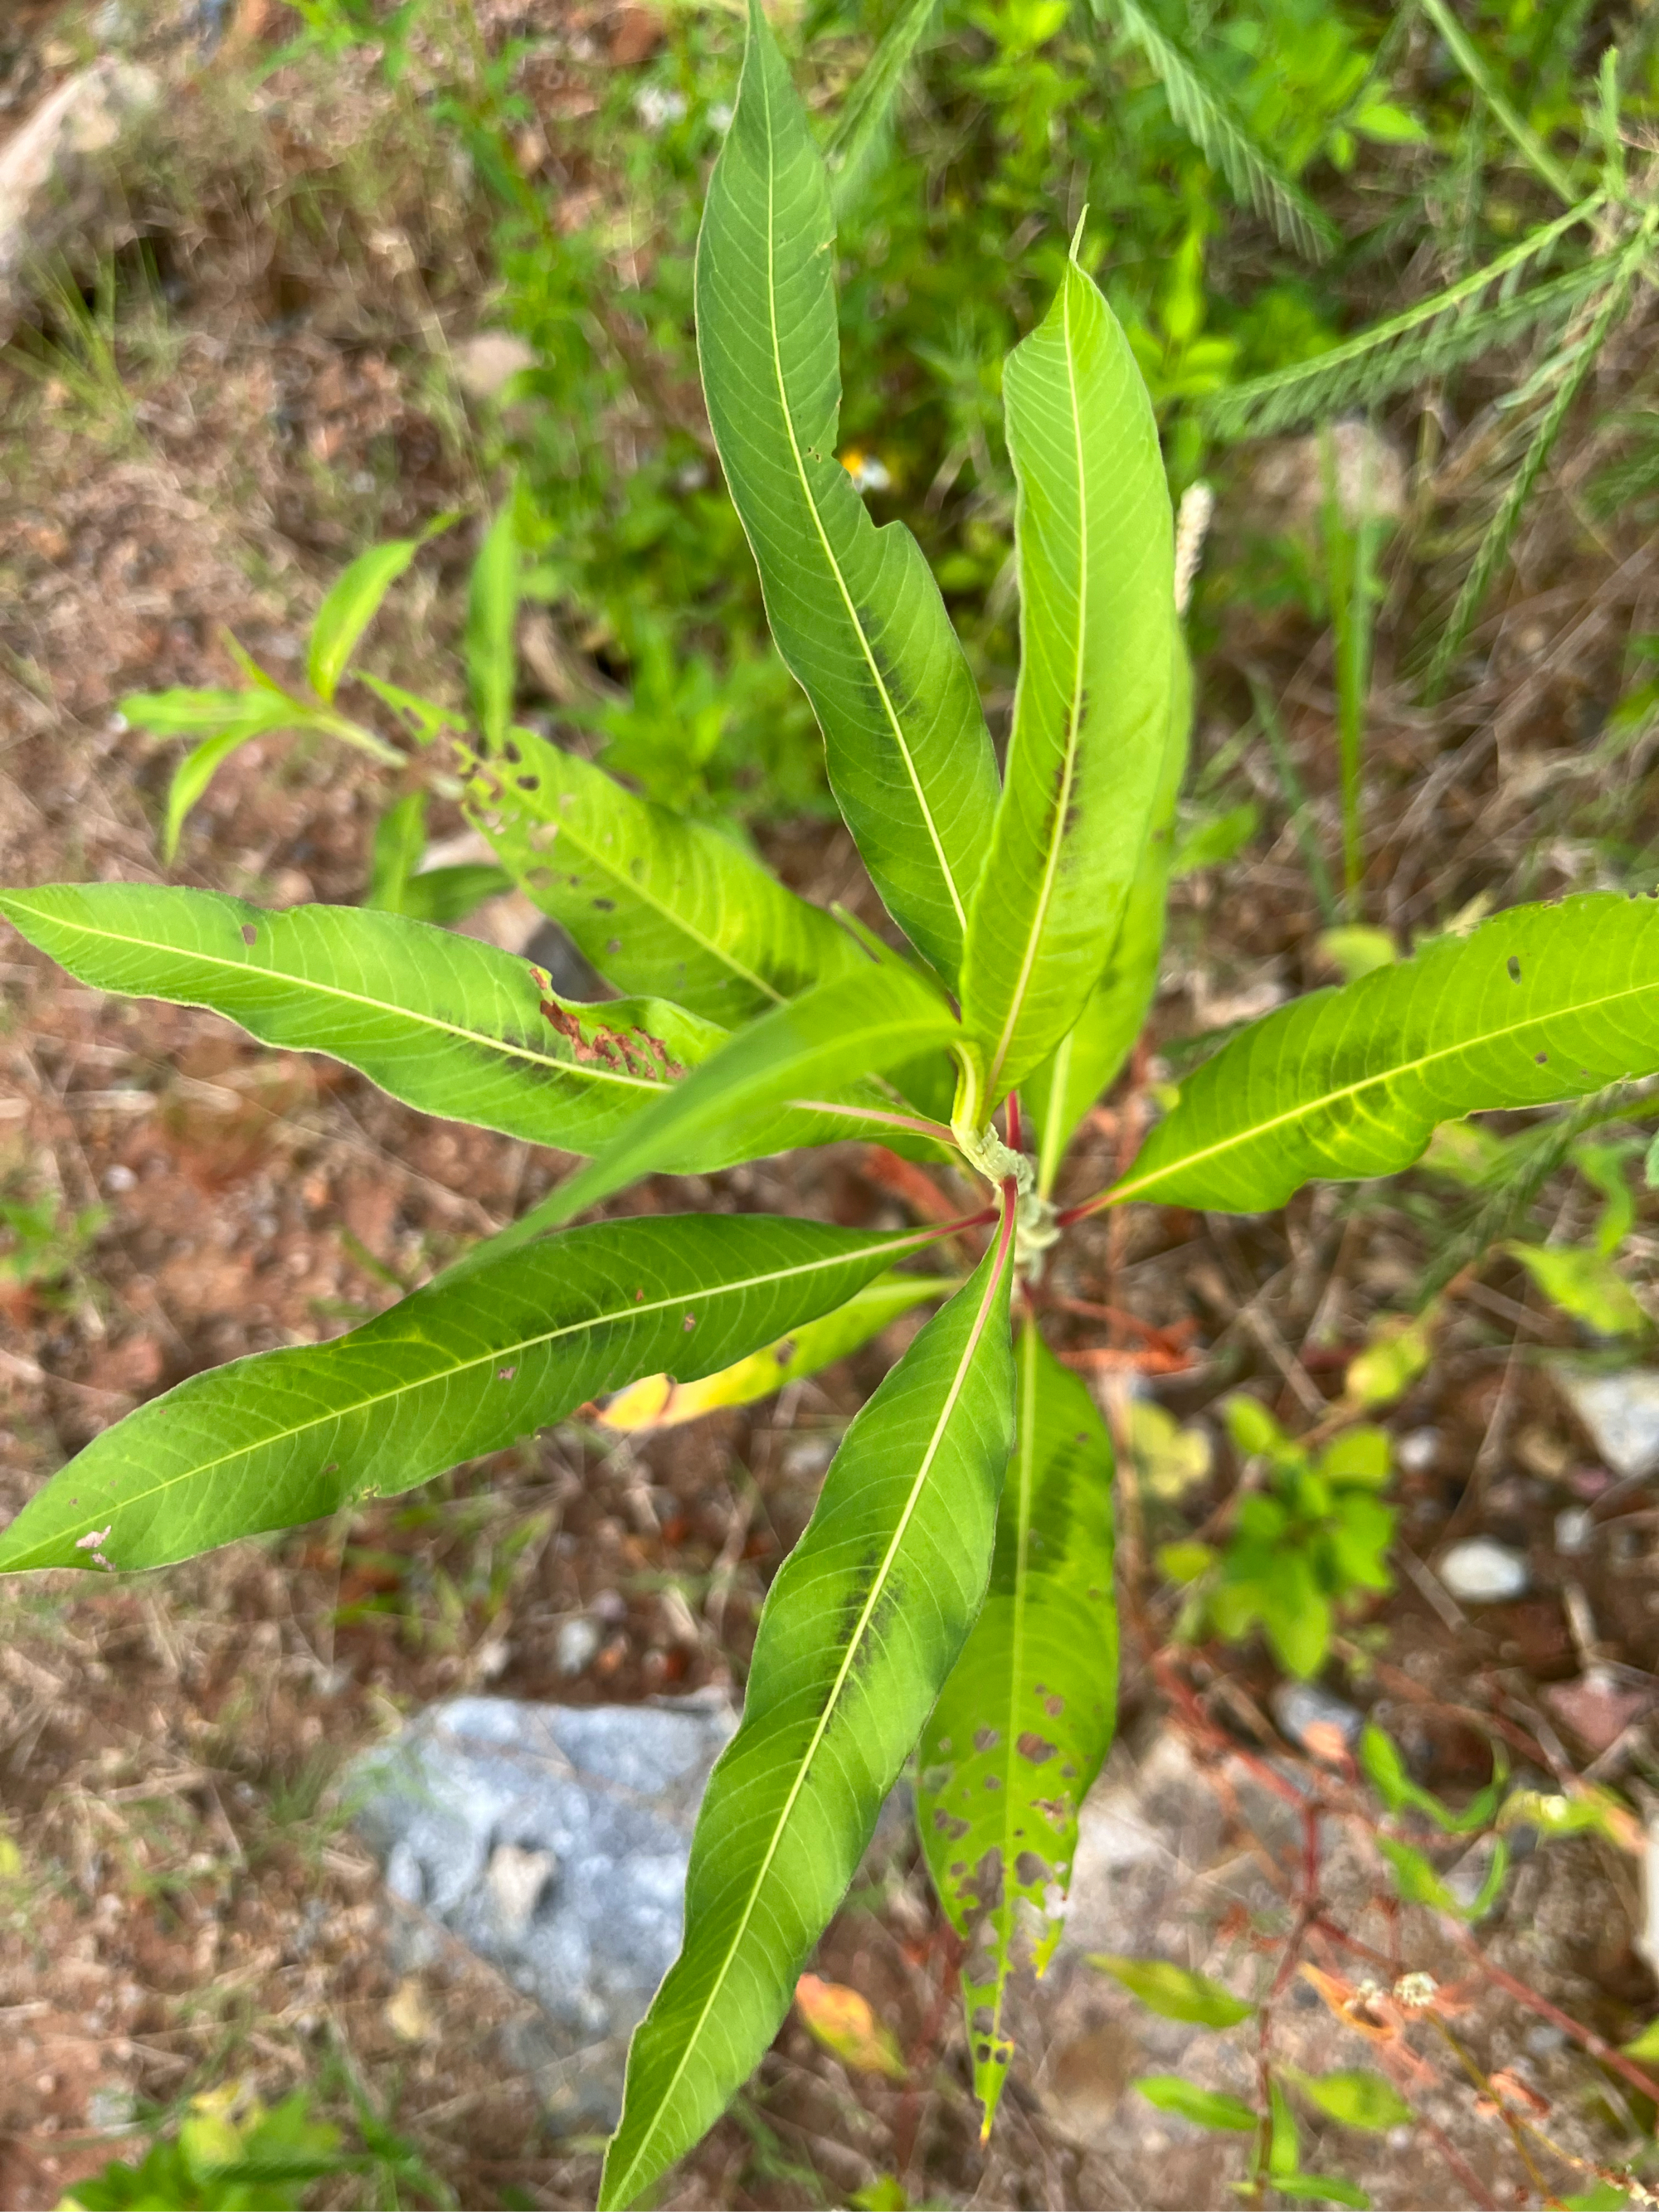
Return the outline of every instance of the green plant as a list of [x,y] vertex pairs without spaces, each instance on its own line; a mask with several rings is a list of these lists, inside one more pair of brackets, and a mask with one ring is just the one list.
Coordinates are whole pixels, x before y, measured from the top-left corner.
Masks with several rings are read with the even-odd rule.
[[138,2163],[114,2160],[96,2177],[77,2184],[60,2204],[58,2212],[296,2212],[311,2185],[361,2164],[342,2152],[339,2130],[311,2118],[307,2094],[301,2090],[270,2108],[236,2082],[195,2098],[175,2133],[156,2138]]
[[[269,1042],[330,1052],[415,1105],[590,1157],[544,1203],[382,1316],[326,1345],[274,1351],[196,1377],[101,1434],[0,1533],[0,1569],[139,1570],[412,1486],[648,1375],[696,1382],[778,1345],[945,1240],[987,1234],[983,1252],[848,1428],[805,1534],[777,1575],[759,1626],[743,1724],[710,1781],[691,1861],[684,1948],[637,2034],[603,2201],[635,2202],[717,2117],[763,2053],[915,1746],[921,1835],[946,1913],[970,1941],[963,1973],[975,2082],[989,2120],[1010,2061],[1002,2000],[1027,1905],[1054,1936],[1082,1797],[1109,1747],[1115,1706],[1109,1443],[1088,1395],[1042,1340],[1025,1289],[1062,1233],[1130,1200],[1257,1212],[1314,1177],[1375,1177],[1409,1165],[1440,1123],[1479,1109],[1559,1103],[1659,1065],[1659,905],[1607,893],[1516,910],[1255,1023],[1191,1073],[1126,1174],[1064,1208],[1052,1197],[1074,1129],[1133,1044],[1155,975],[1189,708],[1168,491],[1152,408],[1127,341],[1084,266],[1080,222],[1045,318],[1007,360],[1002,389],[1015,483],[1023,658],[1001,776],[969,665],[920,548],[902,527],[876,528],[837,453],[840,401],[829,176],[763,15],[752,1],[741,90],[705,206],[696,273],[703,387],[725,475],[753,550],[776,643],[817,714],[836,796],[905,948],[792,895],[725,833],[639,799],[597,767],[507,720],[512,549],[498,525],[481,561],[471,640],[475,728],[453,748],[470,812],[508,871],[627,998],[593,1005],[560,1000],[538,969],[398,912],[308,907],[274,914],[210,893],[107,883],[5,891],[0,912],[94,986],[216,1007]],[[717,1211],[563,1225],[646,1173],[700,1172],[845,1135],[873,1135],[981,1179],[985,1200],[949,1225],[874,1232]],[[1291,1471],[1318,1542],[1376,1555],[1346,1503],[1322,1518],[1314,1486],[1375,1505],[1352,1437]]]
[[1259,1625],[1281,1664],[1297,1676],[1311,1676],[1324,1665],[1340,1609],[1352,1598],[1393,1587],[1386,1560],[1396,1516],[1377,1497],[1391,1476],[1390,1441],[1385,1430],[1365,1424],[1345,1429],[1316,1452],[1285,1434],[1258,1401],[1243,1395],[1230,1400],[1225,1412],[1234,1445],[1248,1464],[1265,1474],[1263,1486],[1242,1486],[1225,1544],[1218,1550],[1191,1540],[1166,1547],[1159,1560],[1176,1581],[1195,1584],[1183,1621],[1184,1633],[1241,1640]]
[[9,1282],[22,1291],[39,1291],[56,1301],[83,1295],[86,1251],[107,1219],[106,1211],[99,1205],[73,1212],[66,1206],[58,1193],[49,1192],[34,1200],[0,1197],[0,1284]]

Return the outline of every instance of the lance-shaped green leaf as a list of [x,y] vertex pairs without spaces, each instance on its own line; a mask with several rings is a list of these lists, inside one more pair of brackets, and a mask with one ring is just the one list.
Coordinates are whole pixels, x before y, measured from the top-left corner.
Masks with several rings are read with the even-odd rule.
[[1012,1425],[1012,1374],[1007,1323],[1012,1231],[1007,1221],[973,1278],[923,1330],[849,1427],[805,1534],[780,1571],[762,1613],[741,1728],[712,1773],[695,1834],[687,1881],[684,1945],[632,2043],[621,2124],[608,2152],[600,2205],[629,2206],[706,2130],[763,2054],[787,2009],[799,1972],[855,1872],[879,1811],[968,1633],[983,1592]]
[[1481,1110],[1541,1105],[1583,1097],[1610,1083],[1659,1070],[1659,902],[1592,892],[1550,906],[1520,906],[1492,918],[1467,937],[1448,938],[1341,988],[1312,994],[1250,1026],[1184,1081],[1176,1108],[1152,1133],[1129,1174],[1099,1202],[1135,1199],[1221,1210],[1255,1211],[1279,1206],[1307,1178],[1357,1179],[1396,1172],[1418,1158],[1437,1124]]
[[396,914],[319,905],[271,912],[209,891],[114,884],[56,886],[0,893],[0,913],[75,975],[99,989],[211,1008],[274,1047],[329,1053],[415,1107],[568,1151],[592,1152],[725,1041],[725,1031],[664,1001],[623,1000],[592,1006],[557,1000],[541,970],[494,947]]
[[699,356],[709,416],[728,486],[757,562],[770,627],[781,654],[810,696],[825,738],[829,779],[877,887],[896,920],[948,981],[956,980],[969,901],[985,856],[996,799],[995,762],[969,668],[919,545],[900,524],[877,530],[836,454],[841,388],[833,272],[835,229],[823,161],[757,2],[753,0],[736,110],[709,186],[697,252],[696,295]]
[[720,1366],[836,1305],[927,1239],[925,1234],[874,1236],[780,1218],[670,1217],[597,1225],[522,1247],[414,1294],[386,1314],[329,1344],[259,1353],[193,1377],[105,1431],[52,1480],[0,1535],[0,1571],[71,1566],[136,1570],[164,1565],[246,1535],[313,1520],[365,1495],[401,1492],[465,1459],[499,1449],[641,1374],[666,1368],[691,1377]]
[[[315,905],[271,912],[215,893],[143,885],[85,884],[0,893],[0,913],[76,976],[100,989],[211,1008],[271,1046],[330,1054],[414,1107],[571,1152],[595,1153],[726,1042],[727,1032],[661,999],[586,1002],[560,999],[544,970],[489,945],[400,915]],[[768,1151],[886,1132],[882,1101],[873,1096],[865,1107],[781,1112],[730,1133],[710,1122],[653,1153],[653,1165],[665,1172],[703,1172]]]
[[1224,87],[1210,76],[1198,57],[1177,46],[1137,0],[1093,0],[1095,14],[1103,20],[1113,14],[1140,49],[1164,87],[1172,117],[1211,163],[1223,173],[1237,199],[1269,222],[1279,238],[1313,262],[1328,258],[1340,240],[1328,217],[1275,162],[1235,112]]
[[450,527],[456,516],[447,514],[440,517],[418,538],[374,544],[348,566],[324,599],[313,623],[307,658],[307,679],[320,699],[331,702],[357,645],[393,583],[405,572],[417,553],[432,537]]
[[1142,1032],[1158,985],[1174,854],[1177,802],[1188,757],[1191,712],[1191,672],[1184,644],[1177,635],[1172,641],[1174,670],[1168,732],[1147,842],[1123,910],[1121,923],[1106,969],[1073,1027],[1043,1064],[1023,1084],[1021,1097],[1038,1137],[1038,1189],[1049,1197],[1073,1136],[1083,1118],[1115,1079]]
[[604,771],[526,730],[515,728],[499,758],[485,763],[466,754],[468,811],[489,838],[502,863],[540,908],[564,927],[594,967],[623,990],[660,994],[730,1028],[786,1001],[816,982],[866,969],[869,957],[830,915],[790,892],[728,836],[705,823],[691,822],[627,791]]
[[1079,1807],[1110,1748],[1116,1709],[1117,1626],[1113,1589],[1112,1453],[1109,1438],[1085,1385],[1060,1364],[1029,1323],[1017,1345],[1016,1442],[1000,1508],[989,1590],[972,1632],[929,1720],[920,1753],[918,1827],[936,1888],[953,1925],[971,1946],[961,1970],[975,2086],[988,2135],[1013,2049],[1003,2024],[1005,1996],[1022,1911],[1046,1924],[1034,1958],[1040,1973],[1052,1954],[1077,1842]]
[[730,1366],[696,1381],[681,1381],[665,1374],[643,1377],[613,1397],[599,1413],[602,1426],[632,1432],[682,1425],[713,1411],[753,1404],[776,1393],[787,1383],[809,1377],[865,1345],[891,1322],[925,1301],[945,1297],[960,1285],[951,1278],[894,1273],[865,1286],[849,1303]]
[[1075,1023],[1111,948],[1143,856],[1170,731],[1174,607],[1172,520],[1158,433],[1145,383],[1121,329],[1098,290],[1073,257],[1048,316],[1009,356],[1003,378],[1008,439],[1017,477],[1016,537],[1021,592],[1021,655],[1006,777],[987,865],[970,912],[963,972],[963,1019],[984,1056],[988,1109],[1042,1060]]
[[889,1133],[948,1133],[875,1097],[867,1105],[846,1102],[852,1087],[960,1034],[955,1018],[936,988],[909,968],[893,964],[823,985],[781,1006],[732,1037],[698,1070],[632,1122],[605,1152],[562,1185],[559,1211],[568,1219],[686,1150],[716,1138],[742,1158],[779,1148],[771,1138],[780,1109],[858,1119],[869,1137],[885,1139]]
[[469,687],[479,726],[489,750],[497,751],[507,736],[517,676],[516,622],[521,588],[521,573],[513,502],[509,500],[495,518],[483,538],[470,578],[465,643]]

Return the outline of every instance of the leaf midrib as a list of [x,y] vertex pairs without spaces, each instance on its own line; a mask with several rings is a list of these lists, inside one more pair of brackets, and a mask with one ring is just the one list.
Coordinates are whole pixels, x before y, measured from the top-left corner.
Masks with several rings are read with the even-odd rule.
[[[802,1264],[712,1285],[690,1284],[673,1295],[654,1300],[631,1301],[613,1311],[602,1311],[570,1324],[509,1342],[493,1345],[484,1354],[346,1404],[333,1406],[318,1417],[266,1434],[211,1460],[199,1462],[142,1492],[125,1493],[117,1502],[123,1511],[162,1495],[181,1483],[197,1480],[252,1453],[278,1448],[308,1431],[391,1402],[405,1395],[441,1383],[446,1386],[471,1370],[623,1319],[646,1317],[684,1304],[689,1297],[704,1300],[734,1296],[872,1255],[842,1252],[824,1255]],[[885,1254],[908,1257],[907,1247],[921,1247],[933,1232],[911,1231],[892,1239]],[[320,1350],[324,1346],[295,1348]]]
[[1019,1379],[1019,1426],[1016,1442],[1016,1469],[1018,1479],[1016,1569],[1010,1639],[1009,1696],[1002,1764],[1004,1903],[1000,1914],[998,1979],[994,2005],[993,2038],[1000,2034],[1008,1975],[1008,1950],[1015,1897],[1012,1874],[1016,1860],[1014,1823],[1018,1803],[1015,1765],[1020,1685],[1024,1678],[1025,1620],[1030,1564],[1029,1553],[1036,1439],[1036,1331],[1029,1320],[1020,1337],[1021,1370]]
[[924,823],[961,932],[966,933],[966,911],[901,722],[830,540],[805,468],[797,437],[783,366],[777,316],[775,191],[777,164],[770,85],[763,69],[758,76],[767,137],[767,301],[772,364],[793,466],[824,556],[878,695]]
[[1540,1012],[1398,1063],[1381,1072],[1298,1103],[1285,1110],[1217,1143],[1186,1153],[1138,1178],[1133,1177],[1111,1188],[1106,1195],[1111,1203],[1133,1198],[1137,1192],[1176,1173],[1202,1164],[1338,1103],[1456,1056],[1501,1041],[1547,1021],[1583,1017],[1623,1000],[1659,990],[1659,979]]
[[622,872],[599,851],[592,841],[583,839],[574,822],[549,815],[556,838],[568,838],[584,854],[592,867],[623,891],[625,896],[651,909],[672,929],[689,939],[734,976],[749,984],[775,1005],[787,1004],[787,995],[763,975],[750,969],[727,948],[700,930],[681,912],[669,906],[647,889],[645,884]]
[[991,1086],[999,1079],[1016,1030],[1052,900],[1080,743],[1080,715],[1083,697],[1089,575],[1088,494],[1085,474],[1082,428],[1073,348],[1071,268],[1068,264],[1061,286],[1063,344],[1070,408],[1077,485],[1078,576],[1073,682],[1061,781],[1052,814],[1053,826],[1038,897],[1028,929],[1019,969],[990,1073]]
[[[580,1082],[610,1083],[620,1088],[665,1095],[673,1085],[546,1054],[386,999],[377,999],[333,982],[296,976],[210,951],[185,949],[175,955],[243,978],[268,979],[270,982],[383,1014],[390,1013],[461,1042],[483,1047],[504,1058],[573,1077]],[[54,928],[76,931],[83,938],[142,951],[165,952],[174,950],[139,936],[42,915],[24,898],[9,894],[8,902],[48,921]],[[295,1048],[327,1051],[330,1057],[345,1057],[333,1048]],[[161,995],[143,991],[140,996]]]
[[843,1650],[841,1663],[777,1819],[738,1921],[696,2022],[685,2038],[679,2060],[655,2105],[655,2112],[627,2172],[615,2190],[604,2192],[611,2202],[626,2203],[631,2195],[630,2186],[663,2125],[663,2118],[694,2055],[748,1929],[772,1865],[839,1701],[926,1486],[949,1422],[966,1384],[1002,1279],[1011,1244],[1013,1209],[1005,1206],[995,1261],[988,1275],[984,1294],[901,1516]]

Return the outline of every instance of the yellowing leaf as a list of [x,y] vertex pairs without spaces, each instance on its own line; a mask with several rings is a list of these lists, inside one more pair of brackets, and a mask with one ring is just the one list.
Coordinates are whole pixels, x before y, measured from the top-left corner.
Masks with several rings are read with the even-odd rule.
[[603,1427],[629,1432],[681,1425],[714,1410],[754,1403],[789,1382],[816,1373],[867,1342],[892,1320],[925,1299],[946,1296],[958,1285],[950,1278],[895,1275],[872,1283],[845,1305],[714,1375],[680,1384],[666,1375],[647,1376],[616,1395],[598,1416]]
[[1144,1489],[1156,1498],[1173,1502],[1208,1478],[1213,1462],[1210,1436],[1200,1427],[1182,1428],[1167,1410],[1150,1400],[1133,1400],[1128,1414],[1129,1447]]
[[1436,1316],[1432,1311],[1407,1322],[1388,1322],[1375,1328],[1365,1348],[1349,1364],[1345,1380],[1345,1395],[1352,1404],[1369,1408],[1385,1406],[1400,1398],[1427,1366],[1431,1355],[1431,1332]]
[[867,2000],[856,1990],[808,1973],[799,1978],[794,1997],[804,2023],[817,2042],[855,2070],[882,2075],[901,2082],[907,2077],[903,2059],[892,2031],[877,2019]]
[[400,2040],[410,2043],[427,2042],[437,2033],[437,2026],[419,1980],[412,1975],[401,1980],[383,2009],[386,2021]]

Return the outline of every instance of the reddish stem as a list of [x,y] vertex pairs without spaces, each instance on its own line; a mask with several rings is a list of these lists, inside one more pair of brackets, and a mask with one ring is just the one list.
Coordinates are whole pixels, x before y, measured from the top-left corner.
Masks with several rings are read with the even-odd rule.
[[1114,1201],[1114,1188],[1109,1188],[1090,1199],[1062,1210],[1054,1218],[1056,1226],[1063,1230],[1103,1209]]
[[1514,1999],[1571,2038],[1599,2062],[1621,2075],[1650,2101],[1659,2102],[1659,2083],[1623,2053],[1491,1960],[1468,1931],[1458,1929],[1454,1939],[1488,1978]]

